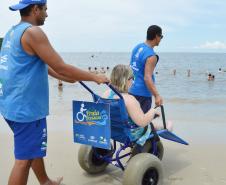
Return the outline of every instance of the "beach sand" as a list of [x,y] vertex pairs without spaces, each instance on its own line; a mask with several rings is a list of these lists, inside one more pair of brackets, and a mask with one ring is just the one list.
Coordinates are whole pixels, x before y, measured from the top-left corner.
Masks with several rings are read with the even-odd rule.
[[[162,139],[165,151],[162,162],[164,169],[165,185],[226,185],[226,147],[225,143],[220,136],[216,139],[212,140],[211,131],[205,134],[205,131],[199,130],[199,132],[195,132],[196,127],[188,127],[186,123],[177,123],[177,120],[174,125],[176,133],[189,142],[190,146],[186,146],[168,141]],[[65,185],[121,185],[123,175],[122,171],[110,165],[104,173],[97,175],[89,175],[82,170],[79,165],[77,160],[78,150],[80,145],[73,143],[72,111],[69,104],[63,107],[56,103],[55,107],[51,109],[51,113],[48,119],[48,147],[47,156],[45,159],[46,168],[49,175],[53,179],[61,176],[65,177],[63,181]],[[1,117],[0,120],[0,185],[6,185],[12,167],[14,162],[13,147],[13,135]],[[32,171],[31,170],[27,185],[39,185]],[[182,130],[189,129],[190,134]]]

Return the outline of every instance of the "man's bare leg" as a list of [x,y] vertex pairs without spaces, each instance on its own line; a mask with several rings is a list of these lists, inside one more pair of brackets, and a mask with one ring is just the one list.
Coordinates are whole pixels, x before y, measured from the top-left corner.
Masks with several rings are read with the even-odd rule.
[[29,172],[31,165],[31,160],[15,160],[15,163],[10,175],[8,183],[8,185],[26,185],[27,183]]
[[34,172],[40,184],[44,184],[46,181],[50,180],[49,177],[48,177],[46,172],[43,158],[36,158],[38,159],[33,159],[31,165],[32,169]]
[[41,185],[59,185],[63,179],[62,177],[60,178],[58,179],[60,180],[54,181],[50,180],[46,172],[43,158],[39,158],[37,159],[33,159],[31,165],[32,168],[38,180]]

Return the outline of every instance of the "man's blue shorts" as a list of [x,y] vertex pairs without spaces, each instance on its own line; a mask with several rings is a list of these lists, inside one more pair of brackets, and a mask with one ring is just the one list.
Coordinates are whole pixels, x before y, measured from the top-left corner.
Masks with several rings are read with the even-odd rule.
[[42,158],[42,157],[46,156],[47,142],[47,133],[46,118],[44,118],[39,120],[31,122],[22,123],[20,122],[16,122],[5,119],[14,134],[14,150],[15,158],[18,160],[26,160],[38,158]]
[[152,103],[152,97],[147,97],[130,94],[133,95],[135,97],[140,104],[141,108],[142,109],[144,113],[146,113],[151,109]]

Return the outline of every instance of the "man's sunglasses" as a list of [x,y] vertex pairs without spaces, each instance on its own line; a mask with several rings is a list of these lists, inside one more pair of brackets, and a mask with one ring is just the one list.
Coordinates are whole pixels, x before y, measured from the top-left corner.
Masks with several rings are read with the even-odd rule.
[[158,34],[158,35],[162,40],[163,36],[162,34]]

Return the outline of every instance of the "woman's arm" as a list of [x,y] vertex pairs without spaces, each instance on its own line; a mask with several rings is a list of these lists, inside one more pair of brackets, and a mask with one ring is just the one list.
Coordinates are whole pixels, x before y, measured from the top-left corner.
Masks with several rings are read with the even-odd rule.
[[144,114],[142,110],[138,101],[131,95],[127,94],[123,94],[123,96],[127,110],[128,113],[130,117],[134,122],[135,123],[139,126],[144,127],[150,123],[153,120],[154,116],[157,112],[155,109],[151,109],[146,113]]

